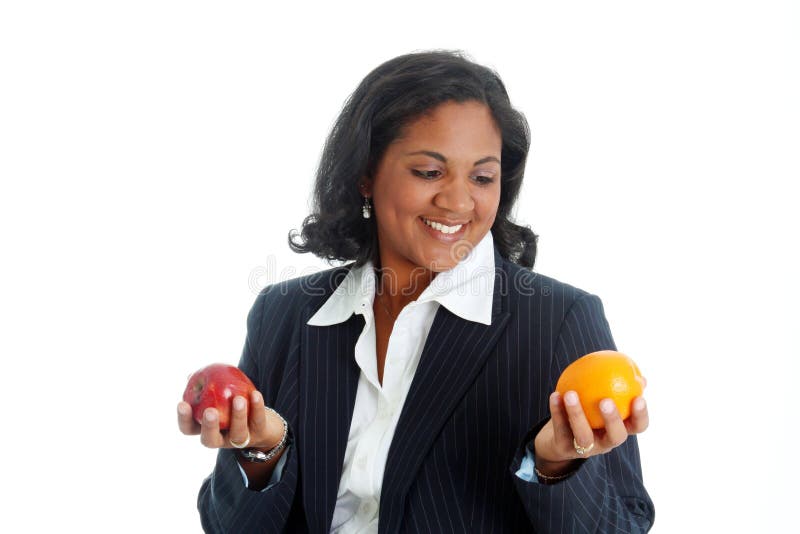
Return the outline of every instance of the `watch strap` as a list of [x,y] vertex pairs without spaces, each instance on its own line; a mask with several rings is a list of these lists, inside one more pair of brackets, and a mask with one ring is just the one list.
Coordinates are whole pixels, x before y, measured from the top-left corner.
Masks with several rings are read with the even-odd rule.
[[240,456],[246,460],[256,463],[264,463],[268,462],[284,449],[289,442],[289,433],[288,424],[285,419],[271,408],[265,406],[265,409],[273,412],[282,420],[284,428],[282,439],[278,444],[269,451],[265,452],[256,448],[247,448],[239,450]]

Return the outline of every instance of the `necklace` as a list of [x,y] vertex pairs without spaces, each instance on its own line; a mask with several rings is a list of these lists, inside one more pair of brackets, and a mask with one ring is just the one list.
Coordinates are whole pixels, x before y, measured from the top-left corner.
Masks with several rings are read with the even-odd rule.
[[391,313],[389,309],[386,305],[381,297],[382,296],[382,292],[380,293],[376,293],[376,294],[381,305],[386,313],[392,320],[393,321],[397,320],[396,319]]

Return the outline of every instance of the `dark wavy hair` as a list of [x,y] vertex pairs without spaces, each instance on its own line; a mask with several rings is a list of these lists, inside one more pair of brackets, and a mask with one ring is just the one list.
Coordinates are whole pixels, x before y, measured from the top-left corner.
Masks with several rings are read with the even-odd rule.
[[400,136],[404,127],[446,101],[478,101],[489,108],[502,136],[501,169],[501,193],[497,215],[491,230],[496,247],[504,258],[531,269],[535,261],[538,236],[528,227],[515,224],[509,217],[520,191],[530,142],[530,131],[525,117],[512,107],[504,84],[495,72],[468,59],[460,51],[428,51],[399,56],[384,63],[368,74],[346,102],[326,141],[317,172],[313,195],[313,212],[304,219],[299,242],[295,242],[297,230],[289,231],[289,248],[298,253],[310,252],[329,262],[354,260],[359,267],[369,260],[379,266],[376,218],[364,219],[361,212],[363,200],[358,187],[363,178],[372,176],[389,144]]

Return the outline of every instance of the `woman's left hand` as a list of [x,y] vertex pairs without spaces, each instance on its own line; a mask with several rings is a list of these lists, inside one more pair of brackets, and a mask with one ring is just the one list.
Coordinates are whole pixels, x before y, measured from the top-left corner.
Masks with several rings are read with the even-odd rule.
[[[604,399],[599,403],[605,425],[604,429],[592,429],[583,411],[577,393],[573,391],[566,391],[562,400],[560,393],[555,392],[550,395],[549,403],[551,418],[535,437],[534,446],[536,468],[542,475],[557,477],[572,470],[574,460],[606,453],[625,442],[629,435],[641,433],[648,427],[649,417],[644,397],[636,397],[632,402],[631,416],[623,421],[612,399]],[[579,453],[578,447],[584,449],[583,455]]]

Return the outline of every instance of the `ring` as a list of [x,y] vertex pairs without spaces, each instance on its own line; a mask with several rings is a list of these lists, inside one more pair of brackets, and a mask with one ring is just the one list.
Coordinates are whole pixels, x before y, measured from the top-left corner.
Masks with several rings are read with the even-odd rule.
[[248,446],[250,442],[250,436],[248,432],[248,435],[246,439],[245,439],[243,443],[237,443],[235,442],[231,439],[229,439],[229,443],[235,448],[240,449],[242,449]]
[[573,445],[578,455],[584,455],[592,450],[594,446],[594,442],[592,442],[589,446],[585,447],[579,446],[575,438],[573,438]]

